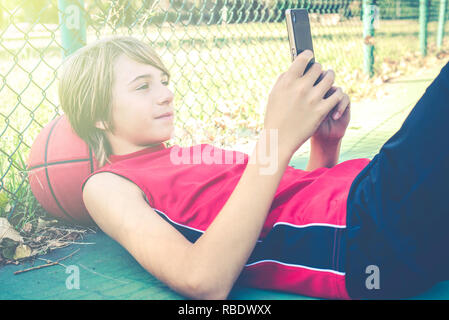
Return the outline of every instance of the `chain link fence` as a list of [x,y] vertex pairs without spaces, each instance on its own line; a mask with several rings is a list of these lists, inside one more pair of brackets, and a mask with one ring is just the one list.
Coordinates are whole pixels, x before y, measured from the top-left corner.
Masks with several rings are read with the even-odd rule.
[[[29,215],[39,207],[32,195],[24,172],[29,151],[36,136],[47,123],[61,114],[57,94],[58,71],[65,56],[84,44],[109,35],[130,35],[151,43],[171,72],[171,88],[175,94],[174,104],[177,111],[176,136],[169,144],[189,145],[199,143],[211,143],[218,146],[236,149],[244,145],[262,129],[265,104],[270,90],[277,76],[288,68],[291,61],[288,44],[284,11],[289,8],[305,8],[309,9],[316,59],[326,68],[335,69],[338,84],[355,97],[362,96],[368,89],[359,85],[364,77],[365,46],[375,47],[372,64],[374,75],[384,74],[383,60],[398,61],[420,48],[420,1],[416,0],[332,0],[285,1],[271,0],[197,0],[193,1],[181,0],[83,0],[0,0],[0,216],[5,216],[16,224],[23,224]],[[429,0],[426,4],[427,36],[434,40],[444,29],[448,8],[441,5],[447,1]],[[364,33],[363,3],[375,7],[375,35],[370,41]],[[441,26],[441,15],[443,15],[443,30]]]

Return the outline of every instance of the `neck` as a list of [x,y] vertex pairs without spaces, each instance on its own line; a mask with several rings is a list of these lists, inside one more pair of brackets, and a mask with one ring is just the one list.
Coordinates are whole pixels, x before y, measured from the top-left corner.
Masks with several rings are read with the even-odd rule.
[[118,145],[116,144],[112,146],[112,153],[115,155],[123,155],[132,153],[143,150],[149,148],[153,148],[161,145],[163,143],[161,142],[157,142],[159,143],[155,143],[141,146],[135,145]]

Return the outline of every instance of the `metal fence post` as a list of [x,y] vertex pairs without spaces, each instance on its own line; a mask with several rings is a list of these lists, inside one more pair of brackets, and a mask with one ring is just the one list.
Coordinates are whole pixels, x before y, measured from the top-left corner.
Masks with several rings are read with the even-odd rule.
[[84,0],[58,0],[59,16],[59,20],[61,31],[61,36],[63,51],[63,56],[66,57],[78,49],[86,44],[86,24],[84,16]]
[[363,8],[362,6],[363,14],[363,23],[364,27],[363,31],[364,45],[364,72],[368,74],[370,78],[374,74],[373,70],[374,58],[374,27],[375,11],[374,0],[363,0]]
[[419,35],[420,39],[420,47],[422,56],[426,56],[427,54],[427,33],[428,11],[428,0],[420,0],[419,5],[419,15],[420,31]]
[[437,43],[437,47],[439,51],[441,49],[444,36],[445,19],[446,13],[447,0],[440,0],[439,22],[438,24]]

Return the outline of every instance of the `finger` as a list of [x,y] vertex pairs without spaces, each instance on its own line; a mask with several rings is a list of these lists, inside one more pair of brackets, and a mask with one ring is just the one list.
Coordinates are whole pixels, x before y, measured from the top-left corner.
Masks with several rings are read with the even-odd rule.
[[[321,64],[318,63],[314,63],[307,73],[302,77],[305,79],[305,80],[309,87],[313,87],[313,86],[317,81],[320,76],[323,72]],[[324,91],[323,94],[319,97],[323,97],[324,95]]]
[[349,96],[346,94],[344,94],[343,97],[338,104],[336,110],[333,115],[333,119],[336,120],[338,120],[346,111],[347,113],[349,109],[350,101]]
[[324,99],[328,98],[332,93],[334,93],[337,87],[333,86],[326,92],[325,96],[324,94]]
[[326,75],[328,71],[327,69],[326,71],[322,71],[320,75],[314,84],[315,87]]
[[344,95],[344,94],[341,88],[339,87],[337,87],[335,91],[327,98],[322,100],[321,105],[321,106],[324,110],[325,114],[328,114],[342,99]]
[[310,50],[305,50],[299,54],[292,63],[289,68],[287,72],[287,74],[291,77],[295,79],[300,77],[304,75],[304,72],[308,64],[313,57],[313,52]]
[[[335,78],[335,74],[333,70],[329,69],[326,73],[322,80],[315,86],[317,91],[320,96],[321,97],[325,96],[323,97],[329,96],[333,93],[334,93],[337,88],[335,87],[331,87],[334,82]],[[333,89],[332,91],[330,90]]]

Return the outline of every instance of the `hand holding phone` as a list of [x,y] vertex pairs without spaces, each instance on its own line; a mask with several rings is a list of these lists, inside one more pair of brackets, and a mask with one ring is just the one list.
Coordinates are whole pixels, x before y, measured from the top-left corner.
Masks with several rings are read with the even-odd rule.
[[[334,81],[334,72],[328,72],[321,82],[314,86],[321,72],[321,67],[317,64],[313,64],[309,71],[304,75],[306,67],[312,58],[312,53],[308,50],[298,55],[287,71],[281,74],[269,94],[264,123],[264,129],[268,130],[275,129],[278,135],[279,147],[282,152],[292,154],[315,132],[331,109],[342,99],[343,95],[342,90],[338,88],[325,99],[326,93],[330,90]],[[298,126],[298,119],[301,119],[301,124]]]

